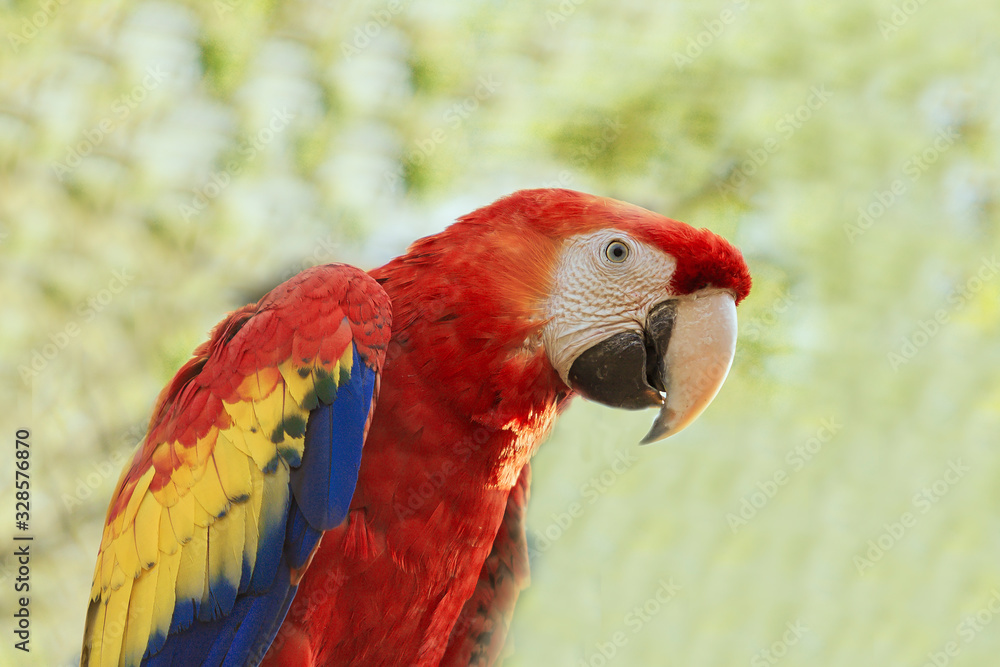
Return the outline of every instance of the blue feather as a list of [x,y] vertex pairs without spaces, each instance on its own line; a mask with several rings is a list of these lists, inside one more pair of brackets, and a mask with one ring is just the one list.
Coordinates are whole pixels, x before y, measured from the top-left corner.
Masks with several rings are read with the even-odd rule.
[[[254,598],[255,602],[246,612],[244,621],[237,625],[237,629],[222,667],[236,667],[246,665],[259,665],[273,641],[285,617],[298,587],[289,584],[281,590],[277,587],[270,595]],[[285,569],[280,575],[285,576]]]
[[222,577],[214,580],[209,579],[209,599],[207,604],[202,604],[199,610],[198,621],[209,621],[223,617],[231,613],[237,594],[237,586]]
[[291,586],[289,568],[282,557],[274,584],[264,595],[243,595],[238,598],[231,612],[227,617],[208,622],[196,621],[186,631],[169,635],[159,652],[144,659],[142,664],[147,667],[167,667],[181,665],[193,665],[235,667],[258,664],[273,640],[294,596],[295,588]]
[[268,590],[274,581],[283,552],[286,522],[278,522],[275,528],[259,535],[258,548],[254,571],[246,592],[254,594]]
[[293,510],[289,516],[286,543],[286,558],[291,568],[300,568],[304,566],[322,536],[322,532],[311,527],[300,510],[297,503],[293,503]]
[[376,373],[365,365],[352,343],[354,361],[350,378],[339,385],[334,402],[328,405],[322,404],[311,412],[305,434],[305,449],[301,466],[291,472],[291,488],[304,516],[310,525],[319,530],[329,530],[339,525],[346,517],[354,491],[361,459],[364,430],[372,404]]
[[191,626],[195,616],[195,600],[188,598],[176,600],[170,626],[168,632],[171,635],[185,630]]

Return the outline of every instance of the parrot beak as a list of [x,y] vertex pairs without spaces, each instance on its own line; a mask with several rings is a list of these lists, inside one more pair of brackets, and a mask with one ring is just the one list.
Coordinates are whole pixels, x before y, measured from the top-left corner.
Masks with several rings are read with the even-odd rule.
[[730,292],[716,291],[708,293],[697,293],[664,301],[651,309],[643,332],[628,331],[614,335],[583,352],[572,364],[569,374],[570,385],[587,398],[614,407],[633,409],[659,406],[660,410],[649,432],[640,443],[647,444],[675,434],[693,422],[714,398],[728,374],[734,355],[737,330],[735,300]]
[[733,296],[727,292],[716,292],[711,294],[665,302],[651,309],[647,324],[659,353],[658,365],[659,377],[665,396],[661,409],[650,430],[640,443],[646,444],[663,439],[680,431],[696,419],[715,397],[727,376],[734,357],[737,332],[736,308]]

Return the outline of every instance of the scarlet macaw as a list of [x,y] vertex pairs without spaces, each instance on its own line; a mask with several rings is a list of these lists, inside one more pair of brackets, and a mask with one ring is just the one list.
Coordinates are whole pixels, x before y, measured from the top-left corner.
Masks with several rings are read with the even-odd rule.
[[574,394],[621,408],[661,407],[646,442],[669,436],[688,425],[714,397],[729,370],[736,342],[735,305],[749,293],[751,278],[740,252],[719,236],[625,203],[566,190],[521,190],[460,219],[444,231],[413,243],[406,254],[367,274],[343,263],[310,268],[224,319],[160,395],[146,436],[117,484],[104,529],[86,622],[82,665],[342,665],[490,665],[495,663],[528,568],[524,518],[532,455]]

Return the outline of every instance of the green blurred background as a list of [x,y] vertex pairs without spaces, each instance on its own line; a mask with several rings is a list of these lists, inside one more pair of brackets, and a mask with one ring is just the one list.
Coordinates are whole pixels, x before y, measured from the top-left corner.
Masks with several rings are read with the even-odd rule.
[[[755,278],[754,291],[740,308],[741,336],[733,372],[716,401],[692,427],[661,444],[637,447],[654,414],[622,413],[578,400],[535,459],[531,507],[532,580],[512,624],[507,665],[871,665],[995,665],[1000,651],[1000,383],[997,166],[1000,155],[1000,4],[980,1],[824,2],[407,1],[337,2],[3,0],[0,4],[0,226],[2,410],[0,557],[0,664],[67,665],[76,661],[101,525],[121,465],[141,436],[155,396],[219,317],[308,265],[338,260],[373,268],[465,213],[521,187],[563,186],[623,199],[721,233],[743,249]],[[13,650],[13,441],[16,428],[32,429],[32,653]]]

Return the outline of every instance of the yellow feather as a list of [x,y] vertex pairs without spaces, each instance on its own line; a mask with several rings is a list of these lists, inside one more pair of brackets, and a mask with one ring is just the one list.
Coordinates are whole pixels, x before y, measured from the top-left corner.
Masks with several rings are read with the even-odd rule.
[[202,505],[195,499],[193,506],[193,520],[195,536],[197,536],[202,532],[201,529],[209,527],[216,519],[216,517],[208,513]]
[[243,555],[249,564],[251,573],[255,567],[259,536],[258,519],[264,494],[264,474],[254,466],[250,466],[251,492],[245,508],[245,522]]
[[227,438],[221,436],[217,441],[213,457],[222,488],[227,498],[231,501],[246,498],[250,491],[250,463],[247,455],[239,452]]
[[171,555],[177,551],[179,545],[170,522],[170,513],[167,508],[163,508],[160,514],[159,521],[157,548],[162,554]]
[[163,508],[152,494],[146,493],[138,509],[133,526],[138,557],[140,564],[146,570],[158,561],[160,517]]
[[244,433],[245,438],[245,442],[256,465],[261,471],[271,465],[277,455],[277,451],[275,445],[260,427],[256,427],[254,431],[248,431]]
[[171,622],[176,600],[175,589],[177,585],[177,576],[182,554],[180,548],[171,554],[163,554],[157,567],[160,568],[157,584],[153,597],[153,614],[151,619],[150,634],[158,634],[166,636]]
[[253,402],[256,402],[269,396],[273,391],[280,377],[280,373],[277,368],[271,367],[265,367],[246,377],[238,388],[237,391],[240,396]]
[[239,586],[242,570],[242,554],[245,542],[246,518],[246,513],[250,506],[248,500],[241,503],[233,505],[225,520],[227,525],[225,530],[229,553],[228,557],[233,566],[227,570],[231,577],[235,571],[235,578],[229,579]]
[[242,565],[243,532],[245,527],[244,504],[237,504],[232,507],[228,515],[216,521],[209,529],[208,548],[208,582],[202,603],[209,604],[209,589],[216,589],[224,582],[235,589],[239,587]]
[[134,579],[129,578],[122,587],[114,591],[109,595],[103,621],[103,629],[99,629],[101,637],[101,657],[100,666],[105,667],[115,667],[119,664],[122,651],[122,644],[127,621],[128,608]]
[[[353,345],[349,344],[345,350],[339,361],[340,368],[350,374],[353,367]],[[338,382],[339,380],[339,374],[338,376]]]
[[229,415],[233,423],[241,430],[246,432],[256,425],[256,418],[252,408],[252,402],[241,400],[233,403],[223,402],[224,408]]
[[258,518],[259,532],[263,534],[278,529],[281,523],[286,521],[286,514],[289,490],[288,486],[289,468],[283,459],[279,459],[279,463],[274,473],[264,474],[264,484]]
[[128,611],[127,624],[123,644],[123,654],[126,665],[138,665],[147,646],[154,608],[154,599],[160,567],[155,566],[145,571],[136,579],[132,587]]
[[178,544],[183,545],[189,541],[192,537],[194,530],[195,499],[193,493],[189,490],[185,495],[180,497],[174,505],[168,508],[171,529]]
[[192,539],[181,549],[176,580],[176,600],[201,600],[205,590],[207,563],[207,529],[197,529]]
[[193,486],[199,482],[204,476],[207,469],[207,460],[206,462],[200,463],[193,468],[191,470],[192,477],[194,482]]
[[197,467],[197,452],[195,447],[185,447],[179,442],[175,442],[170,445],[180,465],[171,472],[171,479],[179,489],[189,489],[194,483],[193,469]]
[[107,549],[112,542],[114,537],[113,528],[110,524],[106,524],[103,530],[102,534],[101,547],[100,545],[101,550]]
[[102,547],[100,554],[101,574],[101,589],[106,590],[110,587],[114,568],[114,551],[110,543],[107,547]]
[[85,651],[89,646],[89,660],[84,664],[81,660],[81,667],[88,667],[100,665],[102,661],[103,635],[106,607],[106,601],[99,600],[92,603],[88,610],[87,624],[85,629],[84,642]]
[[214,517],[218,517],[227,511],[229,503],[224,492],[214,464],[211,459],[207,463],[206,472],[202,479],[192,487],[191,492],[207,513]]
[[137,549],[135,535],[132,530],[128,530],[117,538],[114,543],[115,553],[119,566],[127,577],[134,579],[140,571],[141,567]]
[[233,448],[249,458],[251,454],[242,431],[237,427],[232,427],[218,433],[217,448],[220,443],[228,442]]
[[[282,420],[286,427],[283,447],[295,449],[300,459],[304,451],[304,438],[305,426],[308,422],[309,415],[309,411],[305,409],[295,400],[287,386],[283,386],[284,395]],[[290,435],[287,429],[290,424],[302,425],[302,433],[295,435]],[[292,434],[297,433],[293,429]]]
[[218,432],[218,427],[212,426],[207,433],[196,441],[195,446],[197,457],[197,464],[192,471],[195,481],[198,481],[199,473],[200,468],[205,465],[210,458],[213,452]]
[[107,599],[111,592],[119,589],[127,582],[135,578],[130,575],[126,575],[117,558],[115,556],[109,588],[103,592],[106,599]]
[[178,502],[181,494],[172,479],[168,479],[163,487],[152,492],[157,501],[164,507],[169,508]]
[[306,397],[313,388],[313,382],[311,368],[305,367],[310,370],[306,377],[302,377],[299,372],[299,367],[290,358],[278,366],[278,369],[284,379],[285,385],[289,393],[297,405],[301,405]]
[[139,505],[147,491],[151,481],[155,473],[155,469],[151,466],[137,481],[124,511],[119,513],[113,523],[113,533],[116,537],[122,534],[126,526],[130,525],[133,521],[138,510]]
[[325,372],[330,375],[335,385],[340,386],[340,371],[341,367],[340,363],[336,361],[329,364],[324,364],[321,360],[317,359],[316,362],[317,367],[321,369]]
[[266,437],[270,439],[276,428],[281,424],[284,410],[284,391],[272,391],[269,395],[253,403],[253,409],[259,423]]

